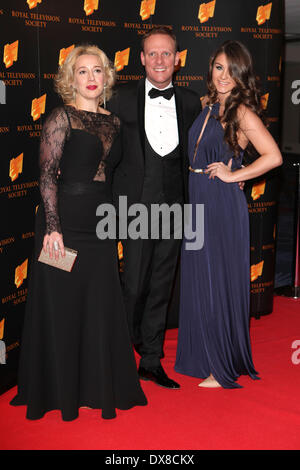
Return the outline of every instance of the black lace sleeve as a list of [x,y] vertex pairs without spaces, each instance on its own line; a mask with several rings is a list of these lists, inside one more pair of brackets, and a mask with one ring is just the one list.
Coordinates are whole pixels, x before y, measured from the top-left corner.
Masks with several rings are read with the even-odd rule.
[[62,155],[64,144],[70,132],[68,119],[64,108],[55,108],[45,122],[43,126],[40,143],[39,163],[40,165],[40,190],[44,205],[46,221],[46,233],[49,234],[54,231],[61,233],[60,221],[59,219],[57,199],[57,179],[59,164]]

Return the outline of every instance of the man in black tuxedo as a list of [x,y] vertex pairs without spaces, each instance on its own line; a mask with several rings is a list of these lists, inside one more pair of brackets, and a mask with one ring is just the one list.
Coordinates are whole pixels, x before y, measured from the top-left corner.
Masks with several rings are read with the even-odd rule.
[[[152,204],[169,204],[187,202],[188,192],[188,154],[187,150],[188,130],[201,109],[200,99],[196,92],[172,85],[172,77],[179,60],[176,38],[169,28],[154,28],[143,37],[141,59],[146,71],[146,78],[134,83],[121,85],[109,103],[109,109],[120,117],[122,124],[121,131],[123,152],[121,161],[115,172],[113,187],[116,204],[119,196],[127,196],[128,206],[135,203],[144,203],[149,210]],[[181,241],[177,239],[164,239],[161,235],[159,239],[130,239],[122,240],[124,252],[124,296],[128,317],[129,327],[133,343],[141,358],[138,372],[141,379],[151,380],[159,385],[173,389],[179,389],[179,385],[167,376],[161,365],[160,360],[163,356],[163,345],[166,323],[167,309],[170,298]]]

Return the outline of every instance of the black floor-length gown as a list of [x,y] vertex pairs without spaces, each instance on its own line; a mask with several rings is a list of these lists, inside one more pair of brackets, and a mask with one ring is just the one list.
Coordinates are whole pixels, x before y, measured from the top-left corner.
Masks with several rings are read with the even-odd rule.
[[[212,374],[223,388],[240,388],[236,381],[241,374],[248,374],[254,379],[258,378],[253,365],[249,334],[250,263],[249,220],[246,198],[237,183],[225,183],[218,178],[210,179],[208,174],[190,172],[189,181],[189,194],[192,211],[193,231],[196,227],[196,204],[204,204],[204,247],[197,250],[187,249],[187,239],[183,240],[181,260],[181,286],[178,343],[175,370],[180,373],[204,379]],[[224,140],[224,130],[217,117],[219,113],[219,102],[212,106],[211,113],[199,144],[198,150],[194,161],[194,149],[209,109],[205,108],[195,121],[189,132],[189,155],[191,168],[205,169],[208,164],[219,161],[226,163],[234,156]],[[232,170],[240,167],[242,160],[242,151],[240,156],[233,159]]]
[[[118,271],[116,240],[100,240],[96,234],[96,226],[100,219],[95,215],[98,204],[111,202],[111,183],[113,169],[121,155],[117,152],[120,123],[116,116],[77,110],[72,105],[54,109],[43,127],[40,151],[40,187],[42,198],[37,215],[34,259],[32,265],[21,350],[17,396],[12,400],[11,405],[27,405],[27,419],[40,419],[48,410],[61,409],[62,419],[68,421],[77,418],[79,406],[101,409],[103,419],[116,417],[116,409],[128,409],[136,405],[146,405],[146,399],[139,383],[133,351],[130,342]],[[71,273],[37,262],[45,232],[61,231],[65,246],[78,251],[78,256]]]

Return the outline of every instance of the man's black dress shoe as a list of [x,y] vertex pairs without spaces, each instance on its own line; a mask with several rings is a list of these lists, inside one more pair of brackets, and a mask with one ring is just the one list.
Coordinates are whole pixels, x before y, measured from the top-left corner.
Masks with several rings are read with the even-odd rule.
[[147,381],[152,381],[158,385],[166,388],[173,389],[179,389],[180,385],[168,377],[161,365],[154,369],[146,369],[140,366],[138,370],[138,374],[140,378],[141,379]]

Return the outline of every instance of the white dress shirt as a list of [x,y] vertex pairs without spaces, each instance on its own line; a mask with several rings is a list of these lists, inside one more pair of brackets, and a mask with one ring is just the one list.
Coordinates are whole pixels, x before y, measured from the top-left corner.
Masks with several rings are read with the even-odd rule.
[[[145,81],[145,131],[149,142],[154,151],[162,157],[170,153],[178,146],[179,142],[176,108],[174,94],[170,100],[168,100],[162,97],[153,98],[151,99],[148,94],[151,89],[154,88],[147,78]],[[165,89],[172,87],[172,83],[170,83]]]

